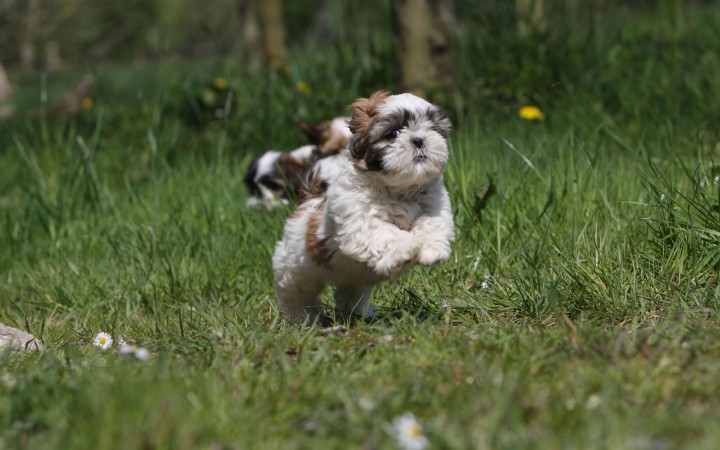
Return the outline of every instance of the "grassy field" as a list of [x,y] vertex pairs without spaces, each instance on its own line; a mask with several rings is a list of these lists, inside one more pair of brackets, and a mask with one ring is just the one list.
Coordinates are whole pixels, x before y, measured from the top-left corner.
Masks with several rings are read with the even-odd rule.
[[[246,74],[237,58],[201,63],[109,64],[91,69],[99,80],[93,107],[75,118],[20,116],[0,125],[0,322],[33,332],[45,345],[40,353],[0,353],[0,448],[137,449],[346,448],[394,448],[391,423],[406,411],[416,415],[432,448],[717,448],[720,444],[720,327],[717,318],[720,301],[720,167],[714,164],[720,150],[720,8],[711,1],[678,10],[619,10],[600,20],[590,35],[583,23],[559,23],[542,36],[520,41],[498,21],[472,11],[458,30],[458,94],[436,98],[454,120],[447,184],[453,203],[458,238],[450,262],[430,269],[417,269],[397,283],[384,284],[374,295],[383,319],[335,335],[284,321],[274,304],[270,258],[286,214],[248,210],[241,178],[252,156],[268,148],[291,149],[304,143],[295,124],[344,114],[347,103],[378,88],[396,89],[386,24],[360,16],[369,25],[331,48],[294,47],[291,67],[280,75]],[[187,120],[189,97],[217,77],[224,77],[234,93],[225,119],[197,123]],[[15,77],[19,105],[31,109],[42,92],[61,91],[83,72],[32,78]],[[101,330],[151,350],[149,361],[118,356],[115,346],[104,352],[91,343]],[[543,108],[545,121],[531,122],[518,118],[518,107],[533,103]],[[299,80],[312,88],[298,91]]]

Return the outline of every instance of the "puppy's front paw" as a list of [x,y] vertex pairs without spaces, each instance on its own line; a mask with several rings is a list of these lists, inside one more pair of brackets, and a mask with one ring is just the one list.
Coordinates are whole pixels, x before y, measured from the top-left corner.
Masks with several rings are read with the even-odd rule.
[[375,271],[380,275],[395,278],[410,268],[417,261],[417,248],[413,246],[407,246],[391,250],[379,260],[375,267]]
[[418,256],[418,263],[424,266],[429,266],[446,261],[450,258],[451,251],[449,243],[445,242],[430,241],[423,244],[420,248]]

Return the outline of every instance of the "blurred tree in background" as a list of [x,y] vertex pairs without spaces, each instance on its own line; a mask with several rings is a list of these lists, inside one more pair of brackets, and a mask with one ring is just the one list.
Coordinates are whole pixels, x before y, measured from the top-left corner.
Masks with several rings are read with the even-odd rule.
[[518,30],[519,35],[524,37],[534,32],[540,32],[544,31],[547,25],[545,19],[543,9],[543,0],[516,0],[516,7]]
[[[282,1],[278,0],[124,0],[120,2],[102,2],[95,0],[0,0],[0,60],[9,68],[56,70],[66,65],[75,66],[108,59],[141,61],[145,59],[168,57],[193,58],[240,54],[254,67],[262,60],[272,67],[287,65],[287,45],[333,45],[339,40],[351,40],[363,32],[354,28],[364,16],[373,15],[376,23],[388,23],[392,13],[392,26],[383,31],[387,36],[394,35],[400,59],[404,58],[403,51],[414,53],[413,47],[429,48],[434,59],[441,59],[442,71],[428,66],[427,62],[413,68],[417,79],[422,74],[432,79],[440,72],[450,72],[455,55],[451,47],[460,26],[472,29],[477,37],[483,35],[483,23],[492,24],[498,39],[513,28],[523,37],[553,32],[548,25],[550,19],[554,26],[576,25],[590,14],[599,15],[609,8],[626,8],[678,10],[685,4],[711,4],[712,0],[540,0],[516,0],[512,2],[479,2],[470,0],[368,0],[359,5],[321,0]],[[405,63],[400,61],[403,84],[412,89],[411,71],[403,69]]]
[[452,0],[392,0],[392,18],[394,45],[403,89],[422,96],[427,94],[425,90],[440,89],[448,93],[454,85],[455,57],[453,50],[453,37],[451,31],[455,23],[454,5]]
[[282,15],[282,4],[280,0],[261,0],[260,6],[263,40],[263,47],[266,63],[269,68],[276,70],[287,66],[288,62],[288,56],[285,44],[285,27]]
[[8,79],[4,68],[1,62],[0,65],[0,102],[6,100],[12,96],[13,90],[12,86]]
[[134,52],[141,52],[150,45],[153,28],[166,13],[157,15],[157,4],[151,1],[131,0],[120,2],[96,2],[85,0],[0,0],[0,57],[9,66],[18,66],[27,71],[35,69],[58,69],[65,59],[71,65],[108,58],[131,58]]
[[[55,70],[63,64],[77,65],[106,59],[142,61],[147,58],[170,57],[193,58],[223,55],[243,49],[255,52],[264,48],[268,64],[273,65],[286,57],[282,2],[278,0],[206,0],[125,0],[121,2],[100,2],[92,0],[0,0],[0,58],[10,67],[20,67],[24,70],[42,69]],[[290,8],[291,15],[298,8]],[[327,16],[323,22],[327,28]]]
[[12,97],[14,89],[8,78],[4,68],[0,61],[0,119],[6,118],[12,115],[14,109],[10,106],[3,104]]
[[[233,87],[233,78],[245,72],[269,79],[280,74],[296,96],[312,93],[314,101],[336,111],[335,101],[346,105],[348,94],[367,95],[369,90],[380,88],[421,92],[443,104],[450,104],[459,112],[478,105],[496,111],[510,111],[526,101],[548,106],[563,93],[592,95],[596,106],[612,112],[629,111],[639,115],[640,108],[620,80],[654,77],[654,82],[636,85],[656,87],[646,94],[654,109],[682,107],[686,93],[716,89],[718,32],[711,33],[712,26],[694,26],[699,21],[718,23],[718,0],[516,0],[508,2],[465,0],[366,0],[362,2],[333,2],[326,0],[125,0],[117,3],[92,0],[0,0],[0,57],[19,98],[24,83],[43,88],[42,76],[54,72],[53,81],[72,73],[72,79],[64,80],[63,93],[77,84],[86,71],[96,74],[98,92],[122,77],[121,71],[107,71],[98,77],[101,64],[132,63],[131,67],[150,67],[157,62],[188,63],[173,84],[186,90],[182,95],[167,94],[168,100],[197,96],[189,65],[206,67],[203,83],[208,84],[223,71],[229,79],[228,93]],[[297,97],[298,115],[307,119],[301,98]],[[224,94],[212,106],[214,112],[222,107]],[[706,14],[691,13],[692,8],[705,8]],[[695,79],[684,75],[689,71],[699,74]],[[130,98],[113,99],[117,106]],[[642,19],[651,15],[656,18],[649,22]]]
[[[277,46],[284,41],[283,15],[293,44],[304,43],[308,37],[316,43],[327,44],[335,42],[339,29],[351,27],[355,17],[338,15],[355,9],[319,0],[284,2],[277,0],[125,0],[121,2],[101,2],[90,0],[0,0],[0,59],[10,66],[22,66],[25,70],[59,68],[64,60],[72,64],[109,58],[118,59],[138,59],[162,56],[198,57],[225,54],[249,44],[257,50],[258,15],[277,28],[264,30],[262,34],[277,33],[268,52],[284,52]],[[415,20],[425,7],[430,9],[431,29],[422,31],[442,34],[452,23],[442,24],[458,12],[462,19],[464,10],[477,10],[479,6],[467,1],[457,2],[457,9],[450,0],[393,0],[394,7],[405,11],[394,20]],[[537,22],[542,16],[542,0],[516,0],[520,22]],[[389,14],[390,1],[370,1],[364,3],[369,11],[378,16]],[[446,37],[430,36],[435,47],[439,40],[447,41]],[[497,10],[497,6],[487,5],[480,8],[488,11]]]

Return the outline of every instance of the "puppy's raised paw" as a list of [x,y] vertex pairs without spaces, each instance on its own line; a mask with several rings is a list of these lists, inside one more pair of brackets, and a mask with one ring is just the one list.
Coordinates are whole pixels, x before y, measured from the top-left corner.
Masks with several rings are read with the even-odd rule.
[[379,260],[375,267],[375,271],[382,276],[389,276],[392,278],[396,278],[409,269],[417,262],[417,248],[408,245],[407,247],[399,248],[394,251],[389,252]]
[[418,256],[418,262],[423,266],[431,266],[448,260],[451,253],[451,249],[449,243],[445,242],[425,242],[420,248]]

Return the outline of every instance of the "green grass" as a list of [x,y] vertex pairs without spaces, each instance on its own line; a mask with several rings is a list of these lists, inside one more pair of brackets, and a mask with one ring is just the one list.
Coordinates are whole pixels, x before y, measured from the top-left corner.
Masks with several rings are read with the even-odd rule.
[[[294,124],[340,114],[353,98],[384,86],[397,90],[388,67],[389,36],[358,35],[336,47],[312,50],[296,47],[288,75],[244,74],[241,61],[159,64],[139,69],[116,64],[94,69],[99,81],[96,108],[74,118],[19,117],[0,126],[0,322],[31,331],[43,341],[45,350],[32,354],[0,353],[0,448],[126,449],[131,448],[393,448],[387,425],[407,410],[419,417],[434,448],[718,448],[718,405],[720,224],[717,155],[719,146],[717,66],[719,17],[715,7],[697,5],[684,11],[678,26],[661,13],[634,12],[637,27],[621,32],[610,15],[591,56],[582,54],[583,24],[571,28],[565,43],[553,30],[530,44],[502,33],[493,44],[469,39],[459,42],[460,83],[456,97],[437,97],[454,119],[447,184],[453,202],[458,239],[450,262],[430,269],[417,269],[398,282],[385,284],[374,293],[383,318],[374,324],[350,326],[346,335],[329,335],[284,321],[274,304],[270,258],[286,216],[245,209],[242,173],[253,155],[271,147],[289,149],[304,143]],[[236,94],[226,120],[199,125],[186,122],[187,95],[218,75],[225,76]],[[102,330],[151,349],[149,362],[127,359],[91,346],[92,338]],[[516,107],[534,100],[547,114],[543,123],[524,122],[516,116]],[[551,62],[562,86],[533,85],[533,74]],[[23,98],[29,105],[41,84],[38,79],[16,77]],[[483,206],[478,200],[491,179],[496,191]],[[295,90],[298,79],[314,87],[309,97]],[[73,77],[45,80],[55,89]],[[516,55],[514,70],[500,55]],[[481,37],[494,31],[472,30]]]

